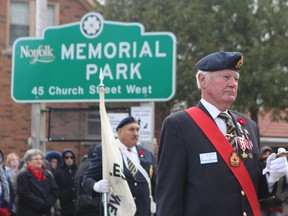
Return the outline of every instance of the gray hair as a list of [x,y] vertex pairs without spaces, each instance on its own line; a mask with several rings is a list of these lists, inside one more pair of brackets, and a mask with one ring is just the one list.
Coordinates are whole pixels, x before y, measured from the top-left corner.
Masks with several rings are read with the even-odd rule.
[[24,160],[27,164],[30,160],[31,162],[32,157],[36,155],[41,155],[42,159],[44,158],[42,151],[39,149],[31,149],[27,150],[24,156]]
[[211,73],[206,71],[198,70],[196,76],[197,85],[198,89],[201,89],[201,86],[199,81],[198,78],[200,74],[204,76],[205,78],[209,79],[211,74]]

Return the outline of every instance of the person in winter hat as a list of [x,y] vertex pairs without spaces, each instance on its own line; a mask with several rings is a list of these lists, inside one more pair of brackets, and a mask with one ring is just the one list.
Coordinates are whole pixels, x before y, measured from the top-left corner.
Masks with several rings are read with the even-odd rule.
[[75,176],[78,166],[77,168],[76,160],[76,156],[73,150],[69,148],[66,148],[62,153],[63,164],[61,165],[59,169],[56,170],[54,174],[56,182],[59,188],[60,192],[59,196],[61,209],[61,216],[70,216],[74,214],[75,194],[76,196],[75,183]]

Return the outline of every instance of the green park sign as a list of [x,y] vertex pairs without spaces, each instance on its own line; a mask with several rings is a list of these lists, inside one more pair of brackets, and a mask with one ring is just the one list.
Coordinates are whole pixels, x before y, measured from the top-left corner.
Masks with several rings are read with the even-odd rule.
[[94,102],[99,100],[99,74],[101,69],[104,77],[103,81],[106,91],[106,101],[124,102],[129,101],[168,101],[174,96],[176,79],[176,39],[173,33],[167,32],[145,32],[143,25],[139,23],[129,23],[109,21],[105,21],[99,13],[88,13],[78,22],[46,28],[43,33],[43,38],[20,38],[14,42],[13,55],[11,89],[11,96],[18,103],[53,102]]

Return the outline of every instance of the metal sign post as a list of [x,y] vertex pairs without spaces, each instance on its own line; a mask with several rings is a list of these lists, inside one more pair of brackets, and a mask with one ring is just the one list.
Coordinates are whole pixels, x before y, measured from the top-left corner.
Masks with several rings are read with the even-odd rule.
[[[29,147],[36,148],[42,150],[42,153],[46,151],[45,130],[45,113],[41,111],[45,109],[45,104],[42,104],[38,103],[36,104],[32,104],[31,119],[31,146]],[[42,35],[43,29],[44,29],[46,25],[47,13],[47,0],[37,0],[36,3],[36,29],[35,36],[37,37],[41,37]]]

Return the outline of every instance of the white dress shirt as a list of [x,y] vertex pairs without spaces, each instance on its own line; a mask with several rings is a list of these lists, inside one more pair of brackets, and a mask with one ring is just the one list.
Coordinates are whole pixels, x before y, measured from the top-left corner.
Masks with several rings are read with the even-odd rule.
[[[130,160],[132,161],[134,165],[136,165],[140,164],[140,160],[138,156],[137,149],[135,146],[129,149],[131,150],[129,152],[128,149],[118,138],[116,141],[117,142],[121,152],[122,156],[122,157],[127,168],[129,169],[127,159],[126,154],[129,155]],[[136,169],[137,171],[137,168]]]
[[[227,133],[226,126],[226,124],[224,120],[218,117],[218,116],[221,112],[220,110],[213,105],[208,102],[202,98],[201,101],[201,102],[203,105],[207,110],[212,117],[216,123],[218,127],[224,136],[226,137]],[[232,120],[231,116],[228,114],[228,110],[226,110],[222,113],[226,113],[231,119],[232,122]],[[237,150],[238,148],[238,143],[236,138],[235,138],[236,144]],[[234,136],[236,137],[236,135]]]
[[[201,101],[201,102],[203,105],[207,110],[212,117],[216,123],[219,129],[220,129],[224,136],[226,136],[227,133],[226,128],[226,124],[224,120],[218,117],[218,116],[221,112],[220,110],[213,105],[208,102],[202,98]],[[232,117],[228,114],[228,110],[227,110],[223,112],[227,114],[231,118]]]

